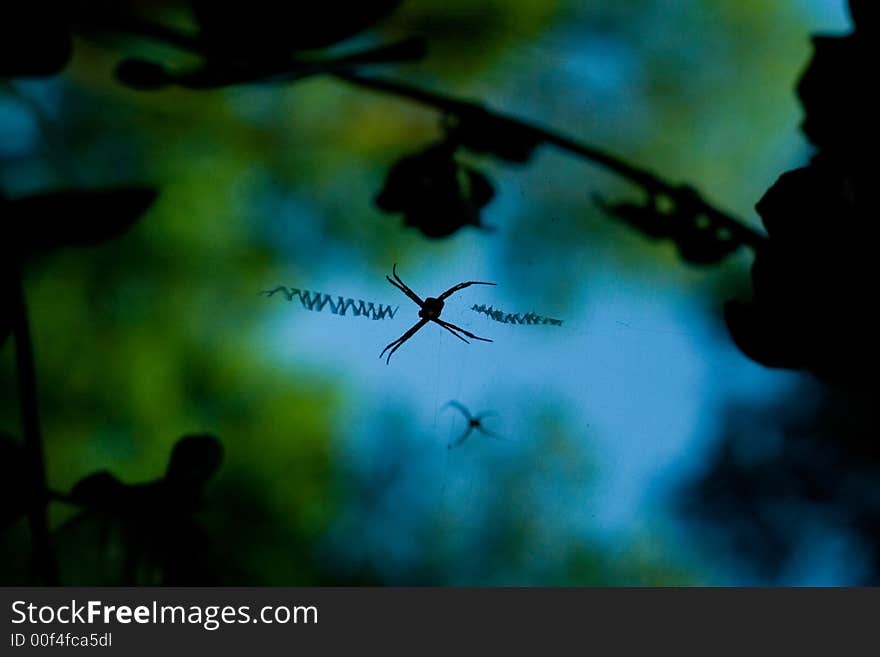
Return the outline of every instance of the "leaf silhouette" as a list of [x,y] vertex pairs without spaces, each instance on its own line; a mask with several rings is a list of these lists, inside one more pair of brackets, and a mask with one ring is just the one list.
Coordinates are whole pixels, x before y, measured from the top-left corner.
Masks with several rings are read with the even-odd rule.
[[122,511],[132,506],[134,496],[130,489],[137,489],[132,486],[127,486],[109,472],[101,471],[87,476],[76,483],[67,497],[69,501],[86,508],[103,511],[116,512]]
[[819,151],[807,166],[782,174],[756,205],[770,239],[758,249],[752,269],[752,300],[727,305],[726,320],[731,335],[744,354],[770,367],[806,368],[828,381],[873,385],[880,354],[873,328],[873,303],[877,280],[875,251],[878,238],[874,157],[878,139],[877,103],[872,83],[876,57],[877,3],[853,0],[849,4],[857,30],[844,36],[814,36],[814,54],[796,89],[806,114],[801,128]]
[[867,143],[878,143],[878,104],[871,75],[876,54],[876,46],[861,35],[854,34],[841,37],[817,36],[813,38],[814,56],[796,88],[805,112],[802,129],[812,143],[829,153],[847,157],[860,153]]
[[876,296],[876,260],[873,253],[878,237],[875,221],[876,205],[871,192],[874,177],[850,174],[833,160],[817,156],[809,166],[783,174],[756,206],[769,235],[768,244],[758,250],[752,269],[752,301],[728,309],[727,323],[732,336],[744,352],[758,362],[774,367],[807,368],[828,379],[862,380],[870,382],[880,357],[873,329],[873,308],[870,300]]
[[488,178],[478,170],[459,161],[456,155],[455,147],[447,142],[441,142],[412,155],[401,158],[388,172],[383,188],[375,200],[377,207],[386,212],[403,214],[405,224],[417,228],[427,237],[436,238],[449,236],[464,226],[482,226],[480,212],[494,196],[494,189]]
[[77,482],[67,497],[69,501],[86,508],[108,512],[125,511],[132,514],[190,511],[200,502],[203,488],[218,470],[222,459],[222,445],[215,437],[208,435],[190,435],[180,439],[173,449],[165,475],[155,480],[137,484],[125,484],[111,473],[103,471],[92,474]]
[[180,440],[173,449],[165,476],[165,481],[181,489],[200,490],[216,473],[220,466],[222,459],[222,445],[217,439],[209,435],[191,435]]
[[738,301],[728,301],[724,307],[724,317],[734,343],[747,357],[767,367],[776,368],[796,368],[801,366],[801,359],[796,347],[788,337],[778,315],[768,313],[765,308]]
[[880,14],[877,13],[880,8],[875,0],[849,0],[849,7],[852,18],[856,26],[857,32],[865,32],[866,37],[872,32],[876,32],[878,25],[880,25]]
[[157,195],[155,189],[144,187],[110,189],[58,191],[2,202],[0,209],[5,221],[4,240],[7,248],[13,247],[18,255],[35,253],[67,246],[86,246],[95,245],[121,235],[133,225],[153,203]]
[[209,540],[194,515],[202,506],[203,488],[218,469],[222,458],[222,446],[215,437],[207,435],[194,435],[181,438],[173,449],[165,475],[155,480],[128,485],[104,470],[85,477],[75,485],[66,499],[84,509],[61,529],[60,540],[81,543],[92,548],[97,544],[102,555],[83,555],[87,559],[92,558],[94,567],[101,569],[105,582],[131,584],[162,584],[211,583]]

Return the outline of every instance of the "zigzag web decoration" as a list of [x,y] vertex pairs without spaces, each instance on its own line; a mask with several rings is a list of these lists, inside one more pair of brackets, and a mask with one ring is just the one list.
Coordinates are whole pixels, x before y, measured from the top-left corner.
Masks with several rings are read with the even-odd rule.
[[381,320],[387,317],[392,319],[400,307],[394,307],[337,296],[282,286],[279,286],[271,290],[266,290],[259,292],[269,297],[279,292],[290,302],[297,296],[304,308],[311,311],[321,312],[326,306],[332,314],[343,316],[350,310],[352,315],[365,317],[374,320]]
[[471,308],[472,311],[478,312],[484,314],[495,321],[507,324],[523,324],[534,325],[538,324],[558,326],[562,326],[563,320],[556,319],[540,316],[533,312],[522,314],[518,314],[506,313],[491,306],[479,305],[474,304]]

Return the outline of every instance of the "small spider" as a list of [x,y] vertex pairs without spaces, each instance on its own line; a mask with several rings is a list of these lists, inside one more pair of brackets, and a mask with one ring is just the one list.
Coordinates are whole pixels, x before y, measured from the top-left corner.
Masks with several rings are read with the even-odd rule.
[[475,284],[486,285],[497,285],[493,283],[474,281],[466,282],[455,285],[437,297],[428,297],[423,300],[417,295],[396,275],[396,263],[392,271],[394,279],[386,275],[388,281],[403,292],[420,307],[419,315],[421,319],[411,328],[399,338],[386,346],[380,354],[380,358],[390,349],[387,357],[386,364],[390,364],[390,357],[399,347],[430,321],[435,322],[464,342],[469,343],[460,333],[474,339],[493,343],[491,339],[481,338],[461,328],[440,319],[440,315],[444,306],[444,300],[456,292],[464,288]]
[[452,406],[460,411],[468,422],[467,430],[457,439],[446,447],[450,449],[465,442],[474,430],[478,431],[484,435],[495,438],[502,438],[488,430],[483,426],[482,422],[485,418],[496,416],[497,413],[490,411],[483,412],[476,416],[472,416],[467,408],[462,404],[454,400],[447,402],[444,408]]

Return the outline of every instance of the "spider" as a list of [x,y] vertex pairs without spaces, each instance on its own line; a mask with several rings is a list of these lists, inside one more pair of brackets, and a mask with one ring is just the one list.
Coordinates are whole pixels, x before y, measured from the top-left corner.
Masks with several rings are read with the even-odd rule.
[[460,411],[468,422],[467,430],[457,439],[446,447],[450,449],[463,443],[470,435],[475,430],[489,437],[497,438],[501,437],[486,429],[482,424],[483,419],[490,417],[497,416],[497,413],[490,411],[486,411],[476,416],[472,416],[468,409],[462,404],[454,400],[447,402],[444,408],[452,406]]
[[423,300],[417,295],[396,275],[396,262],[392,271],[394,279],[386,275],[388,281],[403,292],[420,307],[419,315],[421,319],[399,338],[387,345],[380,354],[380,358],[390,349],[387,357],[386,364],[390,364],[390,358],[399,347],[430,321],[435,322],[464,342],[469,343],[460,333],[474,339],[493,343],[493,340],[479,337],[461,328],[440,319],[440,315],[444,306],[444,300],[459,290],[475,284],[486,285],[497,285],[493,283],[473,281],[460,283],[450,288],[437,297],[427,297]]

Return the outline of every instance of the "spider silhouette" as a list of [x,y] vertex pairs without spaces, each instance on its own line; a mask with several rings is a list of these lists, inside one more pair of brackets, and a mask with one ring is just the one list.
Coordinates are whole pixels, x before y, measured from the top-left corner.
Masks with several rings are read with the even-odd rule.
[[447,403],[444,407],[452,407],[458,409],[464,416],[468,423],[466,430],[458,439],[448,445],[447,450],[464,443],[474,430],[475,430],[489,437],[497,438],[501,437],[485,428],[481,423],[485,418],[490,417],[497,416],[497,413],[490,411],[486,411],[476,416],[472,416],[470,412],[464,405],[457,401],[453,400]]
[[396,275],[396,262],[392,271],[394,279],[386,275],[386,279],[405,294],[420,307],[419,314],[420,320],[399,338],[387,345],[380,354],[380,358],[390,349],[387,357],[386,364],[390,364],[390,358],[397,349],[430,321],[435,322],[464,342],[469,343],[460,333],[473,339],[488,342],[493,342],[493,340],[479,337],[457,326],[439,319],[446,299],[459,290],[475,284],[484,285],[497,285],[493,283],[473,281],[460,283],[450,288],[436,298],[428,297],[423,300],[417,295]]

